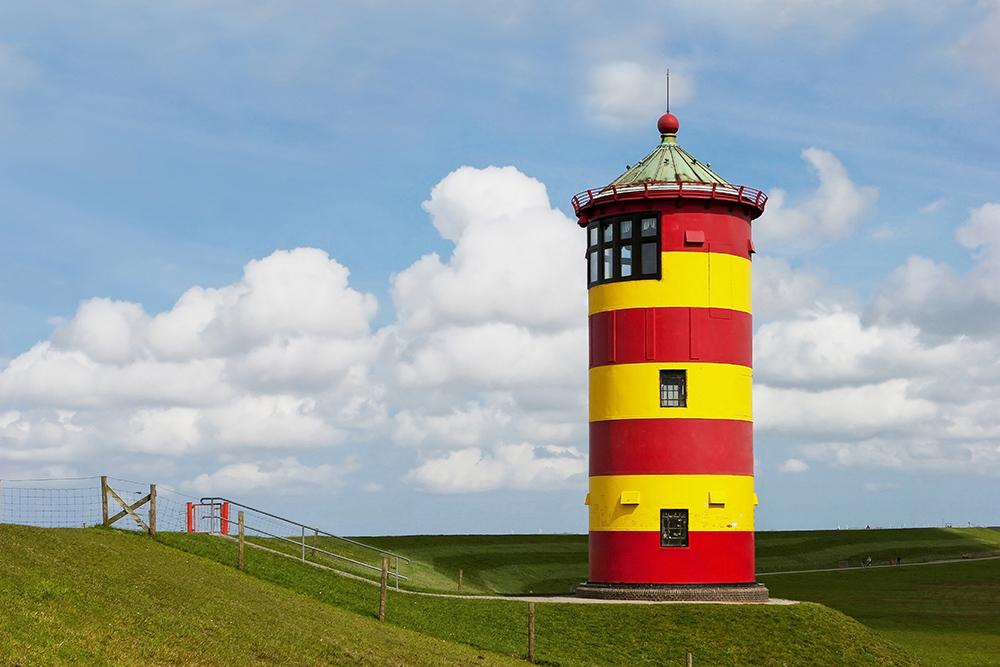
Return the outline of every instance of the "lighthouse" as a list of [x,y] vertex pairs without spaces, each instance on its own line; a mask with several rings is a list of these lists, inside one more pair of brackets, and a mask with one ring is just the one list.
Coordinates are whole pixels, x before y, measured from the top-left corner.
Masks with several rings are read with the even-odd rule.
[[754,581],[754,519],[755,505],[752,411],[751,225],[763,212],[767,198],[762,191],[728,182],[678,144],[679,119],[668,112],[658,119],[659,145],[608,185],[579,193],[572,201],[580,227],[585,228],[589,311],[589,552],[589,580],[576,588],[579,596],[667,600],[766,601],[767,589]]

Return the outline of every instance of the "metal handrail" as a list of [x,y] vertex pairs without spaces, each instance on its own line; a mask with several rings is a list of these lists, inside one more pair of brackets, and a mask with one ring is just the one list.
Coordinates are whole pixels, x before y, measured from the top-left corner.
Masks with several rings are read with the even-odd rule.
[[575,214],[579,216],[582,210],[603,200],[612,201],[632,199],[680,197],[714,199],[728,201],[735,201],[753,206],[763,211],[768,198],[764,192],[754,188],[713,183],[671,181],[667,182],[650,182],[622,187],[614,184],[595,189],[589,189],[575,195],[572,199]]
[[371,550],[383,555],[387,555],[402,560],[408,564],[412,563],[409,558],[393,552],[347,538],[330,533],[316,527],[307,525],[281,516],[221,497],[204,497],[199,501],[204,504],[221,503],[228,503],[232,506],[238,507],[282,521],[304,529],[310,530],[317,534],[332,538],[364,548]]
[[[333,557],[380,573],[382,568],[338,554],[326,550],[303,542],[302,543],[287,537],[273,534],[258,528],[253,527],[244,521],[244,530],[249,531],[275,539],[287,542],[296,546]],[[409,581],[408,577],[398,572],[398,563],[399,559],[406,560],[409,564],[409,560],[402,556],[392,555],[396,560],[396,570],[388,572],[388,576],[393,576],[396,580],[398,586],[398,581]],[[238,527],[238,522],[218,516],[212,518],[218,518],[220,522],[224,521],[229,525]],[[242,505],[238,505],[252,511],[259,511]],[[275,518],[280,518],[273,515],[267,514]],[[389,555],[392,552],[382,552]],[[263,515],[268,513],[261,512]]]

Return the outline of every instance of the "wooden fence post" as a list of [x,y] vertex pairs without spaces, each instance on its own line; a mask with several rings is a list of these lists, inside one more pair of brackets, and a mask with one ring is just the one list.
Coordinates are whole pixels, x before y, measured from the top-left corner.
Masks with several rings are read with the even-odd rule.
[[687,667],[693,667],[693,656],[691,652],[687,652],[686,661]]
[[528,602],[528,662],[535,663],[535,602]]
[[102,512],[102,525],[107,527],[109,518],[108,505],[108,498],[107,491],[108,487],[107,476],[101,476],[101,490]]
[[150,484],[149,517],[149,535],[154,539],[156,538],[157,506],[156,484]]
[[244,511],[238,511],[238,561],[237,566],[240,571],[244,570],[245,566],[245,559],[244,554],[245,550],[244,543]]
[[463,583],[463,570],[461,569],[459,570],[458,579],[458,592],[461,592]]
[[378,613],[378,618],[380,622],[384,622],[386,609],[387,586],[389,566],[389,556],[383,556],[381,575],[379,608]]

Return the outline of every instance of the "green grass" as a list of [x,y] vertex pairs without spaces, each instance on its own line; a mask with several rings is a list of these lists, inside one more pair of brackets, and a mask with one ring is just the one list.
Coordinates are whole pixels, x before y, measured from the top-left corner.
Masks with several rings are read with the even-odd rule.
[[386,627],[366,614],[352,613],[236,571],[233,567],[186,554],[136,534],[98,529],[43,529],[3,525],[0,529],[0,665],[95,664],[138,665],[351,664],[386,665],[506,664],[511,660],[393,626]]
[[[596,664],[683,665],[686,652],[692,650],[698,664],[721,665],[767,664],[772,665],[916,665],[911,655],[848,617],[813,603],[790,606],[644,605],[591,605],[538,603],[538,659],[547,664],[574,665]],[[443,639],[466,643],[480,650],[503,655],[524,655],[527,604],[515,601],[476,599],[454,599],[390,592],[388,619],[391,624]],[[292,562],[279,556],[254,550],[248,552],[248,573],[337,607],[370,616],[376,603],[376,590],[372,585]],[[203,535],[163,534],[162,542],[225,564],[233,562],[235,547],[231,542]]]
[[845,560],[856,567],[863,558],[870,556],[876,564],[900,557],[907,563],[958,558],[968,555],[973,556],[1000,555],[1000,530],[992,528],[920,528],[908,529],[766,532],[757,534],[757,572],[769,572],[837,567],[838,561]]
[[357,539],[366,543],[399,553],[412,559],[411,566],[402,571],[413,578],[408,588],[456,593],[459,569],[463,571],[463,594],[565,594],[587,578],[587,536],[573,535],[442,535],[437,536],[363,537]]
[[[414,561],[402,572],[412,577],[411,587],[418,590],[457,591],[458,570],[463,569],[463,593],[562,594],[587,578],[587,539],[585,535],[442,535],[438,536],[365,537],[357,538],[366,543],[403,554]],[[862,559],[870,555],[876,563],[900,557],[907,563],[974,556],[1000,555],[1000,530],[988,528],[923,528],[919,529],[764,532],[756,534],[758,572],[835,568],[842,559],[856,566]]]
[[[374,622],[377,588],[256,550],[248,550],[248,572],[234,571],[235,544],[205,535],[162,534],[159,545],[140,535],[96,529],[40,529],[0,526],[0,610],[0,663],[229,664],[278,663],[313,664],[456,664],[500,662],[525,655],[526,604],[520,601],[453,599],[390,592],[388,627]],[[821,606],[577,605],[538,603],[538,656],[543,664],[680,664],[689,649],[699,664],[852,664],[907,664],[1000,665],[1000,559],[924,566],[765,576],[772,595],[819,602],[845,614]],[[363,538],[379,547],[395,550],[415,559],[409,571],[415,588],[455,592],[459,568],[464,571],[464,593],[563,593],[586,576],[586,536],[530,536],[431,536]],[[855,562],[870,554],[876,562],[902,556],[905,562],[1000,554],[1000,531],[993,529],[911,529],[757,534],[759,571],[834,568],[839,560]]]
[[805,574],[786,574],[762,577],[773,595],[820,602],[843,612],[875,629],[882,635],[910,649],[930,665],[1000,665],[1000,559],[946,564]]
[[[924,657],[931,664],[1000,664],[1000,600],[996,589],[1000,584],[1000,560],[953,564],[769,577],[764,578],[775,596],[824,603],[849,615]],[[464,570],[465,587],[473,592],[526,593],[563,593],[571,583],[586,579],[586,536],[436,536],[361,538],[384,548],[397,550],[415,559],[414,570],[416,585],[454,591],[459,567]],[[766,532],[757,534],[757,570],[772,572],[832,568],[845,559],[854,567],[868,555],[877,563],[901,557],[904,563],[1000,555],[1000,530],[993,528],[923,528],[915,529]]]

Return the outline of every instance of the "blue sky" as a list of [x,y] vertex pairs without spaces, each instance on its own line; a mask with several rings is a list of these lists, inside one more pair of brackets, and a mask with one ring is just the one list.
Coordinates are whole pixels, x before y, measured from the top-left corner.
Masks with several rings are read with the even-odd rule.
[[[638,3],[625,12],[600,4],[468,3],[95,3],[0,5],[0,362],[0,460],[5,476],[94,472],[93,457],[132,476],[153,466],[177,488],[242,495],[335,521],[347,532],[583,531],[585,355],[578,359],[583,325],[581,239],[569,220],[572,193],[607,182],[655,145],[663,68],[672,67],[680,143],[728,179],[768,190],[773,204],[755,227],[757,308],[757,446],[761,528],[997,521],[1000,427],[990,415],[1000,392],[996,370],[1000,213],[988,205],[1000,201],[1000,6],[996,3],[799,2],[759,0],[747,3]],[[148,323],[196,286],[215,289],[212,324],[194,323],[189,347],[164,347],[180,333],[150,333]],[[205,382],[197,400],[178,391],[136,395],[130,387]],[[519,248],[558,244],[559,261],[535,267]],[[517,369],[471,366],[461,354],[517,359]],[[286,305],[328,309],[329,321],[300,320]],[[512,252],[539,290],[510,277]],[[846,399],[842,417],[809,413]],[[248,413],[278,416],[239,430]],[[795,372],[785,370],[788,341],[796,343]],[[302,344],[294,362],[274,355]],[[302,381],[312,366],[331,375]],[[329,256],[288,253],[314,247]],[[311,279],[329,287],[309,295]],[[440,436],[446,426],[469,437]],[[257,259],[258,278],[244,272]]]

